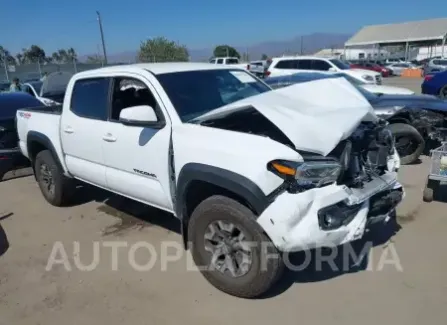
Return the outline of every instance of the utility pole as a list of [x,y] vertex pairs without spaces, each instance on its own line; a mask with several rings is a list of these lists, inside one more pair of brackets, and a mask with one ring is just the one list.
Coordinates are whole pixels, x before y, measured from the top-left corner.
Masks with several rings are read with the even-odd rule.
[[300,55],[303,55],[303,36],[301,36],[300,39]]
[[101,17],[99,11],[96,11],[97,15],[98,22],[100,31],[101,38],[103,50],[104,59],[104,63],[106,66],[107,62],[107,56],[105,43],[103,30]]

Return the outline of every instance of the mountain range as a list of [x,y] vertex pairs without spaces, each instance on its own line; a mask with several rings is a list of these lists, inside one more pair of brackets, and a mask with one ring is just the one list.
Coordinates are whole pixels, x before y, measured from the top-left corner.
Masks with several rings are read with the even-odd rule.
[[[248,51],[250,60],[256,60],[261,58],[262,54],[266,54],[269,56],[274,56],[286,54],[296,54],[300,53],[307,54],[312,54],[324,48],[342,48],[344,44],[352,35],[348,34],[322,33],[313,33],[305,35],[299,35],[287,40],[265,41],[244,47],[240,46],[234,46],[241,55]],[[108,54],[108,62],[134,62],[137,55],[137,50]],[[191,61],[204,61],[209,59],[213,54],[214,48],[204,48],[202,49],[189,49]],[[80,61],[84,61],[89,55],[79,56]],[[302,43],[302,52],[301,50]]]

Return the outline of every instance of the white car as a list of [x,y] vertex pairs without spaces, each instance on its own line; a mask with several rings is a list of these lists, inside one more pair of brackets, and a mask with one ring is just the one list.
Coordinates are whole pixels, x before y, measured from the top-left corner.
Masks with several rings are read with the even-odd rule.
[[411,90],[406,88],[393,86],[383,85],[370,84],[362,81],[351,76],[347,74],[341,73],[339,73],[339,75],[344,77],[350,82],[353,84],[361,87],[372,93],[379,94],[402,95],[413,95],[416,93],[415,92]]
[[50,106],[61,105],[64,97],[67,84],[73,74],[66,72],[59,71],[48,74],[44,81],[38,81],[26,83],[22,85],[22,91],[26,92],[40,101],[46,106]]
[[279,57],[269,60],[270,64],[266,73],[267,77],[273,77],[305,72],[311,72],[328,73],[341,72],[346,74],[365,83],[372,84],[382,84],[382,77],[380,73],[374,71],[352,68],[347,64],[340,60],[335,58],[331,59],[316,57],[307,57],[303,56],[298,57],[294,56],[292,57]]
[[[347,80],[340,78],[311,82],[273,91],[264,83],[245,70],[206,63],[156,63],[113,66],[77,73],[69,81],[62,109],[48,113],[48,109],[25,109],[17,111],[17,129],[21,152],[30,159],[43,196],[51,205],[62,206],[68,203],[76,186],[75,180],[80,180],[169,212],[178,218],[185,246],[190,248],[195,262],[208,281],[222,291],[241,297],[255,297],[265,292],[278,280],[284,267],[280,252],[296,251],[343,244],[361,238],[369,224],[386,221],[405,193],[396,178],[400,160],[384,121],[378,119],[368,101]],[[125,83],[145,86],[123,89]]]
[[34,81],[36,82],[31,82],[22,84],[22,91],[25,92],[39,100],[43,104],[47,106],[57,105],[60,104],[55,101],[48,98],[42,97],[41,96],[41,90],[43,82],[41,81]]

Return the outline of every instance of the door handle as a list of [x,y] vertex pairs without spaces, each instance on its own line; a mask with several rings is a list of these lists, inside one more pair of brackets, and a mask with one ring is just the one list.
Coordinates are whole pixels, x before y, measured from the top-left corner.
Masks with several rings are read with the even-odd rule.
[[116,138],[111,135],[113,134],[108,133],[107,134],[103,136],[103,140],[107,142],[115,142],[116,140]]
[[74,131],[72,127],[68,126],[66,126],[63,131],[66,133],[70,134],[74,133]]

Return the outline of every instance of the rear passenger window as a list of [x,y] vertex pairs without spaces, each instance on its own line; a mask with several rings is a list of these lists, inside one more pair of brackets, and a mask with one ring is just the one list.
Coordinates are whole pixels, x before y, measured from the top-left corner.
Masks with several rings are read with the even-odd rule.
[[311,60],[307,60],[303,59],[304,60],[297,60],[297,69],[302,70],[311,70],[312,68],[312,62]]
[[76,82],[73,89],[71,101],[71,111],[75,114],[81,117],[103,120],[107,120],[109,101],[109,94],[110,78],[93,78],[91,79],[81,79]]
[[324,71],[328,71],[331,67],[331,65],[325,61],[319,60],[314,60],[313,63],[313,70]]
[[282,60],[278,62],[275,67],[277,69],[295,69],[295,67],[294,60]]

